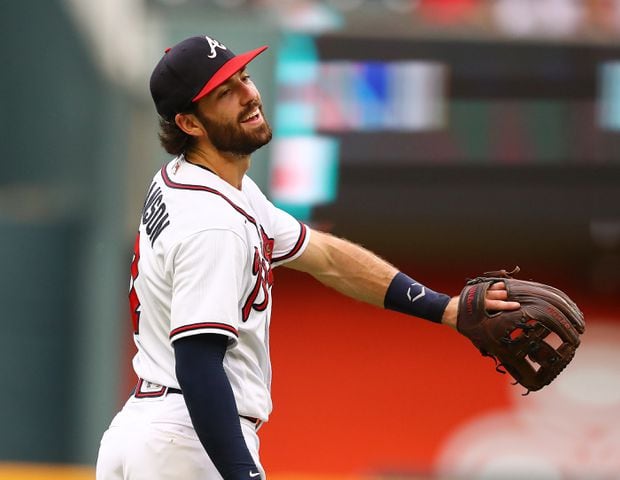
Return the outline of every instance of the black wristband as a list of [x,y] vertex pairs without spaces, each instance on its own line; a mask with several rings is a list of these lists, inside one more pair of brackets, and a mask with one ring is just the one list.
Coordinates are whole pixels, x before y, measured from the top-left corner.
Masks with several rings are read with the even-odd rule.
[[423,285],[401,272],[399,272],[393,279],[388,288],[385,296],[384,303],[385,308],[425,319],[437,323],[441,323],[442,317],[450,298],[448,295],[436,292]]

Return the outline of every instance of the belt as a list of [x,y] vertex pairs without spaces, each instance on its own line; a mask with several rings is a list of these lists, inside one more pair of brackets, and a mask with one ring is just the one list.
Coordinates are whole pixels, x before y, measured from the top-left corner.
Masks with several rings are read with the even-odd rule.
[[263,422],[259,419],[258,418],[241,415],[240,416],[240,417],[249,421],[254,425],[256,429],[257,429],[261,426]]
[[[136,398],[156,398],[164,396],[168,394],[182,394],[181,390],[176,388],[163,386],[146,381],[139,378],[138,382],[130,394]],[[257,430],[263,423],[259,418],[241,415],[239,416],[253,423]]]
[[182,394],[181,390],[171,387],[167,387],[149,382],[140,378],[138,381],[131,394],[133,396],[136,398],[156,398],[164,396],[169,393],[173,393]]

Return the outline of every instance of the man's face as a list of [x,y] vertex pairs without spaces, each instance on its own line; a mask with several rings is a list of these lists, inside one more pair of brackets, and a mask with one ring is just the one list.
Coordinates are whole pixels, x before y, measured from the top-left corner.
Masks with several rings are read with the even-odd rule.
[[234,75],[230,79],[201,100],[195,113],[196,117],[201,121],[213,146],[221,152],[244,156],[249,155],[270,141],[272,137],[272,130],[264,115],[259,92],[244,69]]

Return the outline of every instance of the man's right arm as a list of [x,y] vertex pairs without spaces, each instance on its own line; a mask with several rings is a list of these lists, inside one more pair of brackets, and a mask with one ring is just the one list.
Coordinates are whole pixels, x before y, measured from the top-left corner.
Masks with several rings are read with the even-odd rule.
[[[415,302],[409,298],[408,289],[416,284],[420,289],[422,285],[400,272],[397,268],[370,251],[347,240],[312,229],[308,246],[301,255],[285,266],[308,273],[325,285],[347,296],[382,308],[386,308],[429,320],[456,328],[458,304],[458,296],[451,297],[424,287],[425,297]],[[487,291],[486,306],[487,310],[511,310],[519,307],[519,303],[508,301],[504,283],[500,282]]]

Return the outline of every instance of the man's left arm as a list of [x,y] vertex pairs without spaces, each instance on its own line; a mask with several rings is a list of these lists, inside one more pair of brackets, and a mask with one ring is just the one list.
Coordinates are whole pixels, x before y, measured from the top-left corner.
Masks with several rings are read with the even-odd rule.
[[[395,310],[456,328],[456,321],[458,306],[458,296],[453,297],[434,291],[402,273],[397,268],[367,249],[348,241],[320,231],[312,230],[308,246],[299,257],[286,264],[286,266],[310,274],[323,284],[349,297],[383,308]],[[489,310],[511,310],[519,307],[518,303],[505,301],[508,295],[501,281],[487,292],[486,305]],[[424,295],[420,295],[424,286]]]

